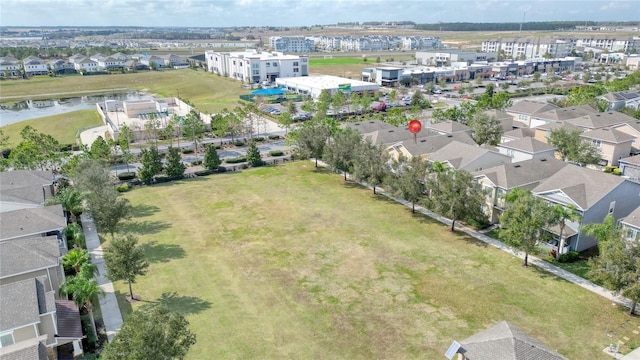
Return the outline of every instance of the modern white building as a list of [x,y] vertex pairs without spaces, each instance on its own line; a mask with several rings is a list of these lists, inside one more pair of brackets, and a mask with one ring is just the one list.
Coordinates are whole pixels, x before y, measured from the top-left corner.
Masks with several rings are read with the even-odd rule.
[[288,91],[317,98],[320,94],[322,90],[326,90],[331,94],[340,91],[349,94],[353,92],[363,93],[367,91],[373,92],[379,89],[379,85],[369,82],[327,75],[318,75],[316,76],[282,78],[277,78],[275,81],[278,86],[284,87]]
[[283,77],[297,77],[308,76],[309,72],[309,60],[308,56],[298,55],[286,55],[280,52],[265,52],[253,49],[249,49],[242,52],[223,52],[209,51],[205,52],[205,56],[207,64],[207,70],[223,76],[250,83],[257,83],[266,81],[273,82],[278,78]]
[[315,48],[314,41],[310,39],[303,36],[273,36],[269,38],[270,47],[275,51],[282,52],[303,53],[314,52]]

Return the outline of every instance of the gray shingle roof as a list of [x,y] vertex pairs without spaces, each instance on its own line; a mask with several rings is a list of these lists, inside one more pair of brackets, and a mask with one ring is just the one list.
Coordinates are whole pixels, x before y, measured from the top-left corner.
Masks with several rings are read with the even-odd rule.
[[566,108],[559,108],[546,111],[538,113],[534,116],[537,118],[553,121],[563,121],[576,118],[587,115],[597,113],[596,110],[587,105],[583,105],[574,107]]
[[60,253],[59,254],[58,240],[54,235],[47,237],[33,237],[4,241],[0,241],[0,278],[4,278],[38,269],[58,266]]
[[632,156],[620,159],[619,162],[623,162],[625,163],[637,165],[640,165],[640,155],[635,155],[633,156]]
[[3,360],[48,360],[46,345],[45,344],[47,340],[47,335],[43,335],[37,338],[31,338],[27,340],[21,341],[7,347],[0,348],[0,358]]
[[532,159],[510,164],[504,164],[472,173],[476,177],[481,176],[485,176],[497,186],[509,190],[516,187],[531,187],[533,183],[536,185],[541,181],[546,179],[557,172],[561,169],[570,164],[553,158],[544,158],[540,159]]
[[513,138],[515,138],[534,137],[535,133],[535,129],[529,128],[517,128],[519,129],[514,129],[503,133],[503,136]]
[[30,170],[15,170],[13,171],[0,172],[0,188],[4,190],[5,189],[17,188],[33,186],[41,186],[53,184],[53,177],[52,173],[48,171]]
[[35,323],[40,321],[38,299],[35,280],[34,278],[24,280],[0,286],[0,292],[2,295],[0,298],[0,331],[4,331],[21,327],[25,325]]
[[451,134],[461,132],[467,132],[472,129],[468,126],[455,121],[448,120],[448,121],[441,122],[429,125],[423,127],[428,130],[432,130],[440,133]]
[[605,112],[603,113],[599,113],[587,114],[579,117],[566,120],[566,122],[582,128],[595,129],[617,125],[629,122],[633,122],[637,120],[626,115],[618,112]]
[[506,321],[503,321],[460,342],[461,346],[460,352],[469,360],[567,360],[566,358],[541,343]]
[[555,149],[555,147],[551,145],[535,139],[530,137],[525,137],[520,139],[519,139],[500,144],[497,146],[502,148],[513,149],[523,152],[534,154],[542,152],[546,152]]
[[1,213],[0,216],[0,241],[46,233],[46,232],[60,230],[66,226],[66,222],[61,205],[55,205],[38,208],[23,209]]
[[625,181],[623,178],[609,174],[603,172],[569,164],[547,179],[543,181],[531,191],[535,194],[542,196],[546,196],[551,193],[557,191],[562,191],[575,202],[577,206],[584,210],[588,209],[613,190]]
[[434,135],[425,137],[417,138],[414,145],[413,139],[401,141],[401,145],[413,156],[421,156],[426,154],[430,154],[440,149],[451,142],[456,141],[471,145],[477,145],[468,133],[458,133],[447,135]]
[[634,210],[628,215],[622,219],[620,221],[625,224],[627,224],[637,228],[640,228],[640,207],[639,207]]
[[461,169],[474,171],[476,169],[470,169],[467,167],[474,167],[476,162],[482,159],[487,161],[484,164],[491,163],[493,164],[486,166],[495,166],[504,163],[511,163],[511,158],[493,151],[477,146],[467,144],[456,141],[453,141],[434,153],[432,153],[428,160],[433,162],[437,161],[441,162],[444,161],[448,162],[457,170]]
[[596,139],[604,141],[611,143],[617,144],[625,142],[630,142],[634,141],[635,137],[626,133],[614,129],[608,128],[602,128],[594,130],[587,131],[579,135],[584,138],[592,139]]
[[345,123],[345,127],[351,128],[363,134],[373,132],[379,130],[383,130],[394,129],[398,127],[389,124],[385,122],[378,120],[368,120],[364,121],[349,123]]
[[523,100],[515,103],[506,111],[508,112],[512,112],[516,113],[533,115],[539,112],[543,112],[558,108],[558,106],[552,104],[544,103],[537,102],[528,100]]

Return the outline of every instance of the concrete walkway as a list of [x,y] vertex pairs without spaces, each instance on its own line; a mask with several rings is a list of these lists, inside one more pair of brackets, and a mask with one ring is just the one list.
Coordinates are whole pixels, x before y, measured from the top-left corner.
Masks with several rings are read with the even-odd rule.
[[106,332],[108,337],[108,341],[111,342],[116,333],[119,331],[123,323],[122,317],[117,300],[112,282],[106,278],[107,272],[104,263],[103,252],[95,225],[92,218],[84,212],[81,216],[87,249],[91,255],[92,263],[97,267],[98,271],[96,279],[100,287],[105,293],[98,297],[99,303]]

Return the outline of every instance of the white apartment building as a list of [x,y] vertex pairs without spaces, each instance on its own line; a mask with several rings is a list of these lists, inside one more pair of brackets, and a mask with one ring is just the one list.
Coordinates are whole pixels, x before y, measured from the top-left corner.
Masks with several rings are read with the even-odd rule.
[[275,51],[282,52],[288,52],[299,53],[314,52],[315,48],[314,41],[310,39],[303,36],[273,36],[269,38],[270,47]]
[[293,77],[308,76],[309,72],[309,60],[308,56],[300,55],[286,55],[280,52],[266,52],[253,49],[249,49],[242,52],[226,52],[206,51],[205,55],[208,71],[227,77],[251,83],[257,83],[267,81],[274,82],[276,78],[283,77]]
[[634,50],[640,50],[640,36],[627,37],[599,36],[593,36],[576,37],[549,38],[502,38],[485,40],[483,41],[481,50],[485,52],[498,52],[502,50],[506,59],[519,59],[540,58],[546,55],[552,57],[560,58],[569,56],[576,47],[585,48],[592,48],[611,51],[609,52],[628,52]]

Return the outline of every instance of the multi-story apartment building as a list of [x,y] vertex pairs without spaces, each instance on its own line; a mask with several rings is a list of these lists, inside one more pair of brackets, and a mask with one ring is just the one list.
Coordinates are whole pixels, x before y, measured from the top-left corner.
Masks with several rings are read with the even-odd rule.
[[270,47],[275,51],[281,52],[300,53],[315,52],[315,47],[314,42],[312,39],[301,36],[271,36],[269,40]]
[[524,59],[546,57],[567,57],[574,49],[589,48],[593,48],[605,50],[612,52],[620,51],[627,52],[640,49],[640,36],[625,37],[605,36],[594,36],[573,37],[517,38],[501,38],[484,40],[482,44],[482,51],[491,52],[502,52],[505,58],[512,59]]
[[436,49],[441,47],[441,41],[439,37],[428,37],[410,36],[406,36],[402,38],[402,49],[405,50],[435,49]]
[[221,52],[209,51],[205,52],[208,71],[227,77],[247,82],[254,83],[267,81],[272,82],[279,77],[289,77],[308,76],[309,72],[309,67],[308,56],[296,55],[286,55],[280,52],[265,52],[257,50],[247,50],[242,52]]

